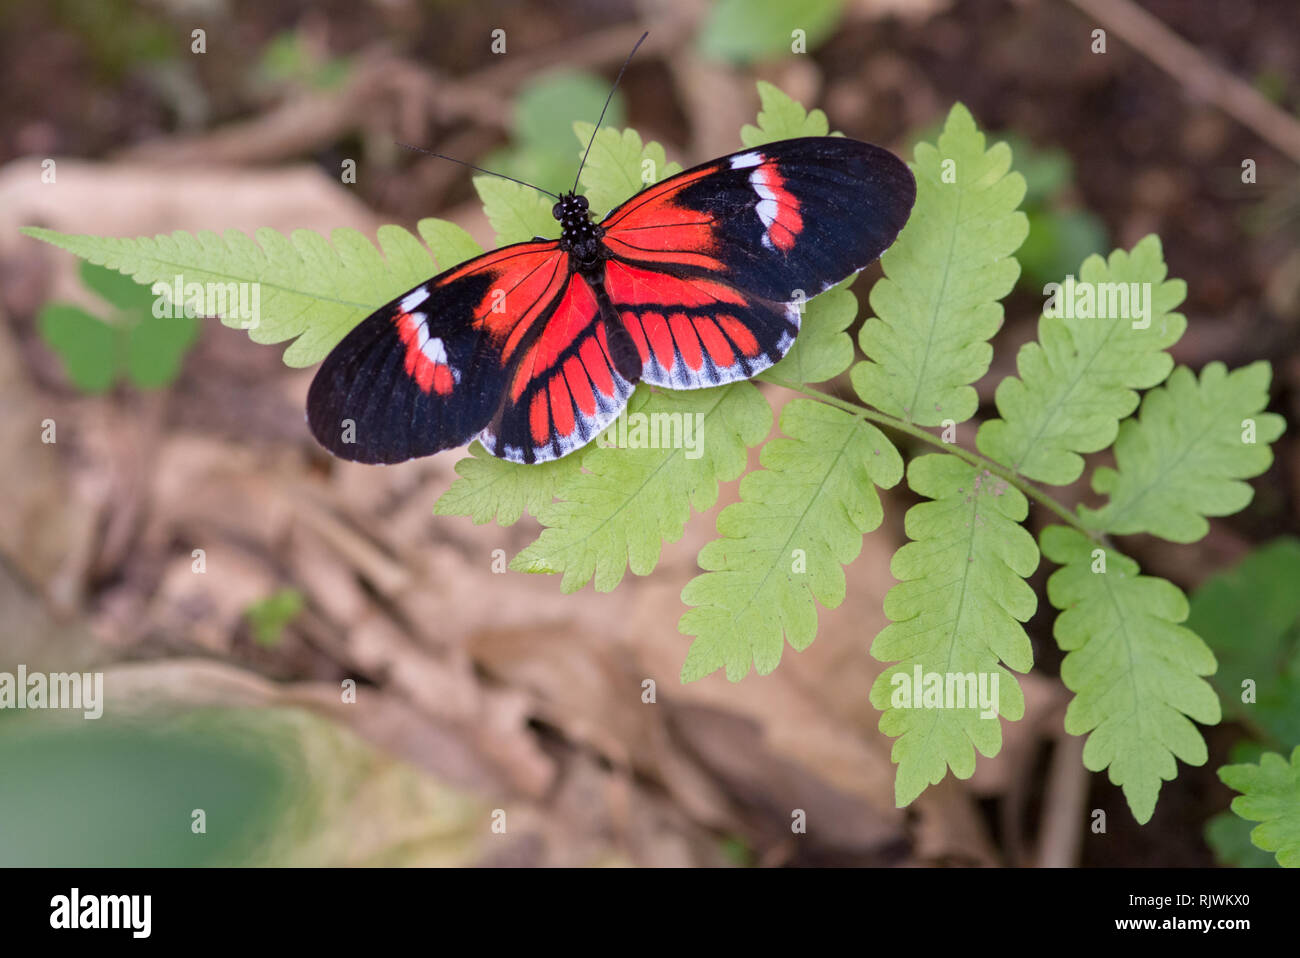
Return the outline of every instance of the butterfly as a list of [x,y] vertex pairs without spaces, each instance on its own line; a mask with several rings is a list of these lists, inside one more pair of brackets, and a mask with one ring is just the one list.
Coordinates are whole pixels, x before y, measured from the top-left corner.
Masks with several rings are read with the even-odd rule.
[[557,197],[552,213],[561,225],[561,237],[518,243],[475,257],[416,286],[364,319],[329,353],[309,388],[306,419],[315,438],[335,456],[364,463],[395,463],[460,446],[476,437],[493,456],[530,465],[560,458],[586,445],[620,414],[638,383],[671,389],[700,389],[751,378],[781,360],[797,339],[804,302],[866,267],[891,245],[911,213],[917,188],[907,164],[881,147],[842,137],[806,137],[774,142],[709,161],[647,187],[597,221],[577,188]]

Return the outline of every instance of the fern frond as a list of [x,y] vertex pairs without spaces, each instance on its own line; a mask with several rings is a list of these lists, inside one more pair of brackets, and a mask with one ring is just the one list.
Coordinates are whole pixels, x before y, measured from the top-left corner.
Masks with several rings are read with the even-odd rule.
[[1003,323],[1003,309],[999,300],[1012,290],[1021,270],[1014,254],[1028,234],[1028,219],[1017,208],[1026,193],[1025,178],[1011,170],[1012,152],[1004,142],[985,149],[985,139],[965,106],[954,105],[936,145],[918,143],[912,168],[917,180],[917,200],[911,216],[896,242],[881,257],[885,277],[872,288],[869,302],[876,316],[864,322],[858,342],[867,358],[853,369],[853,386],[864,401],[887,413],[930,427],[949,419],[962,422],[974,414],[979,401],[971,384],[986,374],[993,354],[988,341]]
[[434,505],[435,515],[470,517],[476,526],[494,521],[501,526],[513,525],[525,511],[536,518],[543,506],[551,502],[559,485],[580,469],[582,455],[574,455],[542,463],[528,465],[504,461],[491,456],[479,442],[475,441],[469,448],[470,455],[457,462],[455,468],[458,476]]
[[1117,468],[1099,467],[1091,480],[1094,491],[1110,496],[1110,501],[1100,509],[1079,508],[1085,526],[1114,534],[1150,533],[1178,543],[1194,542],[1209,533],[1206,516],[1226,516],[1244,509],[1253,496],[1253,489],[1242,480],[1265,473],[1274,459],[1269,445],[1281,435],[1286,425],[1280,415],[1263,412],[1269,401],[1270,365],[1261,361],[1229,373],[1223,363],[1213,362],[1204,369],[1199,382],[1190,368],[1176,368],[1165,385],[1145,394],[1139,418],[1131,418],[1122,423],[1115,447]]
[[1150,316],[1136,320],[1117,308],[1119,315],[1107,318],[1062,318],[1044,314],[1039,323],[1039,341],[1022,346],[1017,359],[1019,378],[1009,376],[1000,383],[994,396],[1001,419],[986,420],[976,436],[979,451],[1029,478],[1061,486],[1076,480],[1085,465],[1080,454],[1103,450],[1115,440],[1120,420],[1131,414],[1139,402],[1136,390],[1156,386],[1168,376],[1174,363],[1165,349],[1180,338],[1187,324],[1183,316],[1172,311],[1185,299],[1186,283],[1168,279],[1159,239],[1151,234],[1129,251],[1115,250],[1107,261],[1092,255],[1081,266],[1079,282],[1094,290],[1111,288],[1103,284],[1136,284],[1142,296],[1149,292]]
[[[510,567],[521,572],[563,573],[562,592],[574,592],[593,579],[598,592],[615,589],[629,567],[637,575],[649,574],[658,562],[662,543],[679,539],[692,507],[701,512],[714,506],[720,481],[736,479],[746,467],[748,447],[761,442],[772,428],[771,407],[752,384],[742,382],[711,389],[688,392],[649,392],[644,386],[633,395],[624,420],[615,422],[582,457],[583,471],[571,471],[554,489],[556,501],[539,503],[535,515],[546,528],[538,539],[516,556]],[[625,424],[628,448],[601,447],[603,441],[618,442]]]
[[[455,265],[465,253],[479,251],[461,228],[428,219],[418,225],[428,250],[408,231],[392,224],[378,229],[379,250],[357,230],[334,229],[329,241],[312,230],[296,230],[288,237],[267,227],[256,231],[254,239],[239,231],[189,233],[182,231],[150,238],[111,238],[64,234],[41,228],[24,228],[23,233],[69,251],[93,263],[116,269],[143,284],[258,284],[260,317],[248,333],[254,342],[269,344],[295,339],[283,355],[286,365],[303,368],[321,360],[355,324],[379,307],[439,271]],[[244,321],[234,315],[221,318],[226,325],[241,326]]]
[[[887,593],[883,609],[892,622],[874,640],[870,653],[881,662],[897,662],[880,674],[871,691],[872,704],[883,711],[879,730],[897,739],[891,754],[897,765],[896,804],[907,805],[929,785],[941,781],[949,767],[958,778],[969,778],[975,768],[975,749],[986,756],[996,755],[1002,744],[998,715],[1014,721],[1023,716],[1024,699],[1016,679],[999,661],[1022,673],[1032,668],[1032,647],[1022,625],[1036,611],[1037,597],[1025,580],[1038,566],[1039,556],[1034,538],[1020,525],[1029,510],[1025,496],[1004,481],[949,454],[919,456],[908,465],[907,478],[911,489],[930,500],[908,509],[905,529],[911,541],[896,552],[890,570],[900,582]],[[912,682],[917,669],[962,693],[962,703],[919,700],[920,684]],[[974,693],[987,687],[994,705],[986,715]]]
[[1089,734],[1082,759],[1092,772],[1108,768],[1110,781],[1122,787],[1134,818],[1144,824],[1152,815],[1162,781],[1176,776],[1175,756],[1190,765],[1203,765],[1208,757],[1204,740],[1189,718],[1208,726],[1220,722],[1220,701],[1203,677],[1212,674],[1217,666],[1212,652],[1196,634],[1179,624],[1188,617],[1188,601],[1180,589],[1164,579],[1140,575],[1137,563],[1115,551],[1102,547],[1075,530],[1055,525],[1045,528],[1040,539],[1043,555],[1062,566],[1047,582],[1048,598],[1059,612],[1053,634],[1066,655],[1061,668],[1061,680],[1075,695],[1066,712],[1065,729],[1071,735]]
[[750,148],[785,139],[809,136],[828,136],[829,126],[826,114],[820,109],[808,111],[798,102],[770,83],[761,80],[756,83],[761,105],[757,118],[757,126],[746,124],[741,128],[740,139],[745,147]]
[[896,449],[878,429],[858,417],[812,400],[796,399],[784,406],[779,427],[787,437],[770,440],[760,457],[762,468],[747,474],[740,484],[741,501],[722,510],[716,523],[720,538],[704,546],[697,561],[706,572],[687,583],[681,598],[690,608],[678,623],[681,633],[695,636],[682,671],[683,681],[695,680],[724,667],[730,681],[740,681],[753,665],[760,675],[769,673],[778,665],[786,639],[797,650],[807,647],[817,632],[817,604],[836,608],[846,595],[843,567],[860,553],[863,534],[879,526],[883,513],[875,487],[890,488],[902,477],[903,463]]

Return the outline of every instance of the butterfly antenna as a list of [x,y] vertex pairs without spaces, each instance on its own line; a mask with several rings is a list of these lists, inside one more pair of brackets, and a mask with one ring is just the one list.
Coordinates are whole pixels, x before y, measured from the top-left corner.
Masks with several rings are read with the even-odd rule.
[[534,185],[507,175],[488,170],[467,162],[439,153],[403,143],[397,141],[396,145],[413,151],[448,160],[476,171],[489,175],[505,179],[530,188],[558,200],[562,198],[558,195]]
[[590,150],[614,94],[631,59],[648,35],[648,31],[641,35],[622,65],[602,109],[601,113],[583,156],[577,175],[576,175],[572,192],[576,192],[580,176]]

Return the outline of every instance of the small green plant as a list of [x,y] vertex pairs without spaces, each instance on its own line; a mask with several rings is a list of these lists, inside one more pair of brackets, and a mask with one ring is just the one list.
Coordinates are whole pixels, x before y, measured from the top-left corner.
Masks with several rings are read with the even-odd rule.
[[[1088,736],[1083,763],[1121,787],[1137,820],[1150,820],[1162,782],[1176,776],[1176,760],[1203,765],[1208,754],[1196,725],[1219,722],[1220,703],[1205,678],[1216,670],[1210,648],[1187,626],[1188,600],[1173,583],[1146,574],[1109,539],[1113,534],[1151,534],[1186,543],[1206,534],[1206,518],[1242,510],[1252,498],[1245,480],[1267,470],[1284,421],[1267,411],[1270,367],[1176,369],[1168,350],[1183,334],[1185,283],[1169,278],[1157,237],[1080,264],[1077,288],[1095,295],[1065,302],[1070,283],[1044,308],[1037,341],[1021,348],[1016,371],[996,389],[997,416],[981,424],[972,450],[956,443],[956,427],[978,411],[974,384],[988,372],[1005,297],[1021,274],[1015,254],[1030,230],[1020,206],[1027,188],[1005,143],[989,146],[966,108],[956,105],[935,142],[916,146],[917,201],[911,220],[885,256],[857,342],[866,358],[856,361],[850,330],[859,305],[847,282],[807,302],[800,335],[787,357],[759,378],[801,394],[783,407],[774,440],[772,410],[753,381],[686,393],[637,388],[630,411],[702,415],[707,442],[697,458],[680,449],[617,449],[596,442],[557,462],[527,466],[494,459],[475,444],[435,511],[510,526],[527,511],[543,525],[541,536],[513,558],[513,570],[559,574],[563,591],[615,589],[628,570],[642,576],[655,569],[664,543],[679,540],[690,512],[714,506],[720,485],[745,473],[748,449],[763,443],[759,467],[742,478],[738,501],[719,513],[716,538],[698,555],[702,573],[685,586],[680,631],[694,638],[681,673],[688,682],[724,669],[731,680],[776,669],[786,644],[802,650],[816,637],[819,606],[836,607],[846,595],[844,571],[885,515],[879,492],[904,481],[924,500],[909,509],[885,610],[892,622],[870,646],[887,668],[869,694],[894,745],[897,802],[903,806],[949,772],[969,778],[976,756],[1001,749],[1001,720],[1018,720],[1025,706],[1015,675],[1033,666],[1026,624],[1036,612],[1037,598],[1026,582],[1044,555],[1059,567],[1047,583],[1066,686],[1075,694],[1065,720],[1068,733]],[[417,225],[428,248],[398,226],[381,227],[378,249],[358,232],[259,232],[110,239],[30,229],[25,232],[139,279],[262,283],[262,322],[249,335],[263,344],[293,340],[283,358],[292,367],[315,364],[360,320],[413,285],[481,251],[462,229],[428,218]],[[581,180],[598,214],[678,168],[631,130],[601,129]],[[474,180],[501,245],[557,233],[547,199],[508,181],[483,177]],[[762,113],[740,136],[745,146],[828,131],[827,118],[761,83]],[[1072,512],[1044,487],[1072,484],[1085,471],[1084,455],[1113,447],[1116,465],[1093,473],[1098,505]],[[966,676],[981,677],[982,702],[934,708]],[[1032,507],[1052,519],[1037,541],[1021,526]],[[846,375],[857,400],[816,385]],[[914,681],[915,704],[899,695]],[[574,124],[581,144],[592,126]],[[1095,317],[1098,295],[1111,306]],[[919,443],[938,451],[914,456]]]
[[245,618],[251,628],[254,639],[258,644],[267,647],[274,647],[281,642],[285,628],[299,615],[305,605],[303,596],[298,590],[291,588],[282,588],[268,596],[249,605],[245,610]]
[[182,360],[198,334],[198,320],[184,315],[159,317],[153,313],[155,298],[148,290],[118,272],[83,261],[79,272],[84,286],[102,298],[110,308],[107,320],[91,314],[75,304],[48,303],[37,316],[37,328],[43,341],[59,356],[68,379],[84,393],[103,393],[123,378],[139,388],[152,389],[169,385],[179,373]]
[[[1300,867],[1300,785],[1295,748],[1300,742],[1300,590],[1300,541],[1284,537],[1254,551],[1232,569],[1210,578],[1193,594],[1188,624],[1206,639],[1218,659],[1218,669],[1212,680],[1223,702],[1225,718],[1241,724],[1250,735],[1231,749],[1232,763],[1217,770],[1225,784],[1243,794],[1232,802],[1232,812],[1214,817],[1206,828],[1207,839],[1221,862],[1249,866],[1271,864],[1275,862]],[[1292,748],[1290,766],[1283,756]],[[1251,822],[1266,823],[1252,828]]]

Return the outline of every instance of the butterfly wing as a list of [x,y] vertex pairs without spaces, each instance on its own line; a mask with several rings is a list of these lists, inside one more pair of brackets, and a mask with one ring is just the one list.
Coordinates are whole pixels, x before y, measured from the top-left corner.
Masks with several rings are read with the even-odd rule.
[[588,443],[622,411],[640,376],[640,366],[630,345],[621,349],[620,338],[626,335],[601,291],[574,272],[539,332],[524,344],[514,364],[494,415],[478,437],[490,452],[509,461],[532,463],[556,459]]
[[529,343],[541,333],[570,281],[569,258],[555,241],[514,244],[473,259],[435,277],[388,303],[356,326],[326,358],[308,390],[307,421],[316,440],[340,458],[369,463],[393,463],[466,444],[492,420],[513,370]]
[[699,388],[751,377],[779,360],[789,349],[799,328],[802,303],[869,265],[895,240],[915,201],[915,179],[905,163],[883,148],[842,137],[810,137],[777,142],[726,156],[678,174],[648,188],[611,212],[601,224],[609,256],[603,280],[613,305],[641,353],[644,381],[671,388]]

